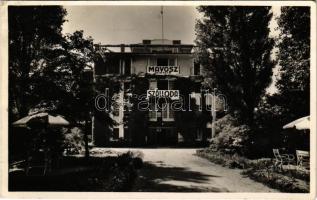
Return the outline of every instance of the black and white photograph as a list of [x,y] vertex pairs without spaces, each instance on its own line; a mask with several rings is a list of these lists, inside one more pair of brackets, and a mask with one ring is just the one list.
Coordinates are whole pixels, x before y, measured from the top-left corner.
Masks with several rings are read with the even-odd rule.
[[292,4],[265,2],[259,5],[252,3],[211,4],[212,2],[168,4],[164,2],[130,4],[54,3],[37,2],[29,4],[9,2],[5,5],[7,28],[0,31],[7,37],[7,66],[3,65],[7,84],[1,87],[1,95],[6,91],[9,95],[1,97],[1,112],[5,110],[6,127],[2,126],[6,156],[1,168],[6,168],[6,194],[24,192],[102,192],[149,194],[182,194],[209,194],[211,199],[214,194],[279,193],[293,193],[304,195],[309,199],[315,198],[316,164],[316,123],[316,72],[316,3],[303,1]]

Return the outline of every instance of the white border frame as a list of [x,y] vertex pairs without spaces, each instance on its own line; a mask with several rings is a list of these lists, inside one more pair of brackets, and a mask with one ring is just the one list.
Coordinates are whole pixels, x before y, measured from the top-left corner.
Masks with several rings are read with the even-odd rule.
[[[0,86],[1,102],[0,107],[1,113],[0,128],[1,132],[0,143],[1,152],[0,161],[1,172],[0,176],[1,180],[0,184],[1,186],[0,195],[10,198],[46,198],[89,199],[94,198],[121,199],[125,198],[132,199],[225,199],[287,199],[314,199],[316,196],[316,117],[316,53],[316,3],[312,1],[194,1],[137,1],[133,2],[129,1],[41,1],[2,1],[0,9],[0,20],[1,34],[0,41],[1,45],[0,60],[1,64],[0,73]],[[105,192],[91,192],[87,193],[81,192],[8,192],[8,154],[7,150],[8,144],[8,70],[8,20],[7,5],[56,5],[79,6],[106,6],[115,5],[119,6],[128,5],[176,6],[221,5],[233,6],[233,5],[256,6],[311,6],[311,67],[310,71],[311,77],[310,105],[311,115],[311,131],[310,145],[311,159],[310,192],[306,194],[292,193],[163,193],[159,193],[155,192],[151,193],[145,193],[127,192],[123,193]]]

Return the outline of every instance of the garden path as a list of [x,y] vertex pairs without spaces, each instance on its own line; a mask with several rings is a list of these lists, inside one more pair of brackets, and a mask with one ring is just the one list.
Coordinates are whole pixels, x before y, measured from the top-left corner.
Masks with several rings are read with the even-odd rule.
[[132,191],[153,192],[279,192],[249,178],[240,174],[241,170],[239,169],[231,169],[212,163],[207,160],[194,155],[197,149],[171,148],[120,148],[112,148],[111,151],[122,152],[131,151],[136,152],[138,151],[143,153],[144,167],[138,172],[138,177]]

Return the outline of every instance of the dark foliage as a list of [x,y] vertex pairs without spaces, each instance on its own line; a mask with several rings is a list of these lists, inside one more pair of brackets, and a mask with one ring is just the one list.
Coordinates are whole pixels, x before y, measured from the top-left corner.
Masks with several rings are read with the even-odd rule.
[[31,175],[27,176],[21,171],[17,171],[9,173],[9,190],[12,191],[109,191],[129,191],[132,187],[137,174],[136,167],[134,163],[135,159],[131,152],[115,157],[91,157],[87,158],[79,157],[65,157],[60,161],[60,165],[63,168],[55,169],[52,173],[45,176],[39,175],[35,172]]
[[46,60],[46,54],[58,51],[54,46],[60,44],[63,39],[61,31],[62,31],[62,25],[65,21],[66,10],[59,6],[9,6],[8,10],[9,38],[9,100],[10,114],[9,116],[10,122],[26,115],[27,115],[30,108],[33,103],[31,91],[34,88],[30,81],[34,78],[33,73],[41,67],[45,66],[43,61]]
[[69,130],[69,131],[63,134],[63,138],[64,138],[63,142],[63,146],[64,154],[67,155],[79,155],[83,153],[84,151],[84,142],[82,130],[76,127]]
[[280,65],[279,74],[276,85],[279,91],[272,95],[268,95],[259,102],[255,116],[255,120],[257,129],[254,136],[254,144],[251,151],[260,156],[272,156],[272,148],[286,148],[289,153],[295,153],[295,149],[302,149],[309,150],[309,135],[298,130],[292,129],[283,130],[282,127],[286,124],[301,117],[309,115],[310,111],[310,22],[310,8],[306,7],[281,7],[281,14],[277,20],[280,31],[278,46],[279,50],[277,56]]
[[21,6],[17,7],[11,6],[9,9],[9,104],[10,110],[9,114],[10,122],[25,116],[31,112],[46,111],[63,115],[75,126],[81,127],[83,131],[86,151],[86,156],[89,156],[88,145],[88,135],[90,134],[91,118],[92,114],[111,127],[114,123],[108,113],[94,109],[94,98],[97,93],[93,84],[92,63],[99,56],[94,50],[92,37],[84,38],[83,31],[75,31],[73,34],[61,35],[62,25],[65,22],[66,10],[59,6]]
[[[175,105],[175,117],[176,127],[177,131],[181,133],[183,137],[184,141],[184,145],[189,144],[187,145],[192,145],[195,140],[197,130],[201,130],[203,134],[203,140],[205,140],[207,136],[206,129],[206,123],[211,120],[210,113],[209,111],[206,111],[205,107],[202,106],[202,110],[201,112],[196,104],[201,102],[195,102],[195,99],[190,98],[189,94],[193,91],[197,92],[197,84],[192,80],[185,78],[178,78],[175,82],[175,88],[179,89],[180,95],[180,102],[182,102],[182,110],[176,108],[180,105]],[[205,104],[205,102],[202,103]]]
[[236,154],[232,155],[227,154],[219,152],[216,152],[211,149],[202,149],[204,150],[199,150],[195,153],[199,156],[207,159],[211,162],[225,166],[231,168],[243,169],[242,174],[247,176],[272,188],[278,189],[283,192],[295,192],[304,193],[309,192],[309,173],[302,172],[298,170],[294,170],[276,171],[273,165],[274,160],[269,158],[264,158],[253,160],[248,159],[240,156]]
[[217,134],[211,140],[211,142],[210,147],[215,150],[226,153],[232,155],[237,154],[246,156],[249,154],[250,140],[251,131],[249,126],[245,125],[241,125],[236,119],[229,114],[216,121],[215,128],[216,126],[216,132]]
[[131,102],[131,107],[127,109],[129,109],[129,116],[126,120],[126,122],[129,128],[129,141],[131,145],[133,145],[137,146],[145,144],[145,135],[146,135],[148,131],[148,127],[147,122],[148,113],[147,109],[138,109],[141,108],[145,108],[147,107],[147,103],[146,96],[144,96],[146,93],[147,89],[149,86],[149,81],[145,78],[136,75],[132,77],[131,84],[131,95],[129,98],[130,104]]
[[278,43],[279,51],[278,56],[280,68],[280,76],[276,84],[279,91],[279,94],[273,97],[277,105],[280,105],[283,109],[283,115],[288,116],[288,120],[292,120],[309,114],[310,104],[310,29],[310,7],[282,7],[281,11],[281,15],[278,19],[278,24],[280,28],[281,32],[280,36],[281,40],[279,44]]
[[254,109],[257,105],[266,88],[271,83],[272,69],[274,63],[271,58],[271,53],[274,43],[272,38],[269,38],[269,29],[268,25],[272,17],[271,7],[252,7],[232,6],[228,7],[218,6],[213,7],[209,6],[202,6],[197,9],[204,15],[203,19],[198,21],[196,28],[197,37],[196,42],[199,48],[197,54],[209,78],[211,88],[217,87],[227,98],[229,106],[229,111],[233,114],[236,110],[241,121],[250,125],[253,124]]

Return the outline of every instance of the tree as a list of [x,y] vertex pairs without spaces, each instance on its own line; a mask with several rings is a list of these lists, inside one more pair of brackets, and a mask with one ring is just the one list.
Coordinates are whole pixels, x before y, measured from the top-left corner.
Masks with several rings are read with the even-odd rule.
[[147,121],[148,113],[146,109],[141,109],[138,107],[142,107],[145,105],[138,105],[147,100],[146,99],[144,95],[149,87],[149,82],[147,78],[141,77],[137,75],[133,75],[131,79],[131,87],[130,91],[132,95],[129,99],[129,103],[131,103],[131,107],[129,112],[129,116],[125,120],[129,128],[130,138],[129,142],[134,145],[136,146],[140,145],[144,145],[146,143],[145,138],[147,134],[148,130],[148,126]]
[[92,77],[92,63],[95,55],[92,38],[83,38],[83,31],[77,31],[72,34],[67,34],[59,44],[54,46],[54,51],[44,51],[45,59],[41,60],[42,66],[37,67],[39,68],[34,71],[30,82],[33,87],[30,91],[31,108],[34,109],[47,110],[61,114],[71,121],[73,126],[79,126],[84,128],[84,135],[86,154],[87,158],[89,156],[88,145],[88,139],[89,125],[94,106],[94,91]]
[[295,119],[309,114],[310,94],[309,95],[310,89],[310,7],[282,7],[280,16],[278,19],[278,24],[281,32],[280,35],[280,41],[278,45],[279,51],[278,56],[280,68],[279,72],[280,76],[276,85],[279,91],[275,98],[279,98],[279,104],[283,107],[285,111],[283,114],[288,116],[288,120]]
[[[66,10],[59,6],[30,6],[26,7],[9,7],[9,67],[10,86],[9,90],[10,110],[10,117],[13,119],[27,115],[29,111],[40,110],[59,113],[63,115],[72,122],[72,125],[83,127],[86,153],[87,158],[89,156],[88,141],[88,135],[90,131],[91,117],[93,114],[111,126],[113,122],[108,113],[99,111],[94,106],[94,98],[98,92],[93,84],[93,63],[98,56],[98,52],[95,52],[92,38],[84,38],[83,31],[76,31],[72,34],[62,35],[61,31],[61,27],[65,20]],[[18,116],[13,117],[14,110],[18,111]]]
[[59,6],[9,6],[8,12],[9,28],[9,93],[10,121],[14,120],[19,117],[27,115],[31,104],[30,99],[30,91],[33,87],[30,83],[30,81],[33,77],[33,70],[36,70],[39,66],[43,66],[43,59],[45,59],[44,51],[54,51],[53,46],[59,44],[63,39],[61,31],[62,31],[62,24],[65,22],[66,10]]
[[249,125],[253,125],[254,110],[271,81],[272,69],[275,63],[271,60],[271,53],[274,43],[273,39],[269,37],[270,30],[268,26],[273,14],[270,11],[270,7],[247,7],[237,6],[227,7],[218,6],[214,7],[202,6],[197,9],[204,15],[203,19],[198,21],[196,25],[196,32],[197,36],[196,41],[198,48],[197,53],[200,61],[204,68],[209,79],[211,88],[215,87],[228,98],[229,112],[238,114],[241,121]]
[[[94,138],[94,144],[99,146],[108,144],[110,140],[110,137],[113,132],[111,129],[116,125],[120,124],[112,118],[109,114],[115,112],[119,111],[120,102],[117,101],[118,95],[122,89],[122,85],[121,85],[119,76],[115,76],[111,77],[100,77],[96,78],[96,82],[94,85],[95,93],[95,97],[102,94],[107,96],[107,101],[98,101],[98,104],[103,110],[100,110],[94,107],[93,114],[95,120],[102,124],[104,129],[100,129],[96,128]],[[96,59],[102,59],[103,56],[106,60],[108,59],[106,53],[101,51],[102,52],[96,52]],[[104,110],[103,108],[108,108]]]
[[[85,156],[89,158],[88,135],[91,129],[91,118],[93,116],[111,127],[116,124],[109,115],[109,112],[98,110],[95,106],[95,98],[99,94],[105,92],[105,87],[109,88],[113,88],[117,80],[112,80],[108,79],[104,80],[98,80],[98,86],[94,85],[93,78],[93,63],[100,55],[95,51],[92,38],[84,38],[83,31],[76,31],[72,34],[67,34],[59,47],[57,47],[59,50],[57,54],[47,54],[49,62],[46,63],[47,67],[42,71],[38,71],[37,79],[35,84],[36,86],[33,92],[33,96],[38,98],[37,107],[51,110],[51,112],[56,112],[69,118],[74,126],[84,127]],[[117,88],[110,91],[110,98],[121,88],[115,87]]]

